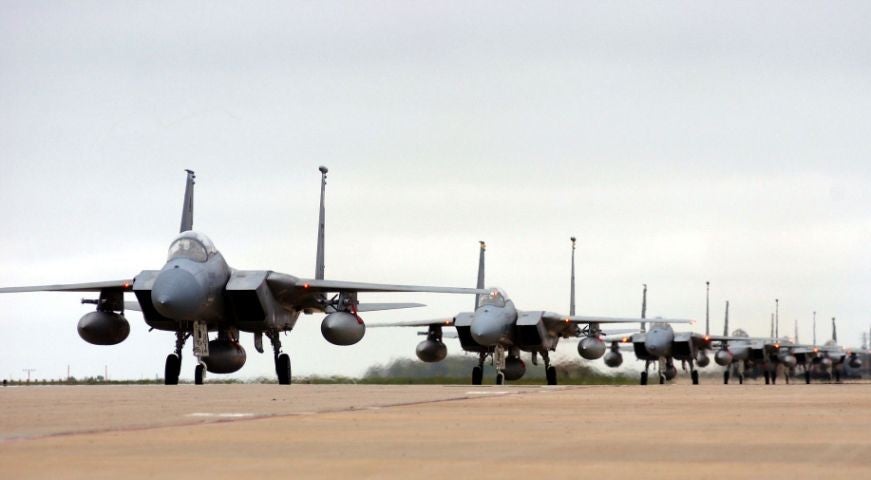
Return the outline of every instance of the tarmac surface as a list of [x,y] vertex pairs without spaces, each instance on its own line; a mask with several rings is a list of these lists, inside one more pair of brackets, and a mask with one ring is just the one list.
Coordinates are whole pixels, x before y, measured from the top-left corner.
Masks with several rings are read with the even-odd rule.
[[0,478],[126,478],[474,478],[761,478],[871,478],[871,384],[775,385],[699,385],[513,387],[509,386],[209,385],[200,386],[77,386],[0,388]]

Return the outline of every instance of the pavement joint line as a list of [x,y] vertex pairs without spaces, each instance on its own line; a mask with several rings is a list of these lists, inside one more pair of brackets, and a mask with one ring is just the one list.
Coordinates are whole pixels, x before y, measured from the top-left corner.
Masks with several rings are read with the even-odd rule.
[[[42,434],[13,436],[5,438],[0,438],[0,445],[29,441],[58,438],[94,435],[117,432],[137,432],[182,427],[189,427],[269,419],[289,418],[299,416],[373,411],[372,406],[350,406],[323,410],[312,412],[293,412],[269,414],[254,414],[242,417],[196,417],[184,416],[192,420],[177,423],[158,425],[136,425],[89,429]],[[379,410],[391,408],[437,404],[442,403],[503,397],[504,395],[464,395],[460,396],[428,400],[419,400],[403,402],[389,403],[375,406]],[[505,392],[508,395],[522,395],[534,393],[541,390],[521,388],[514,391]],[[567,386],[563,391],[575,390],[583,386]],[[209,421],[197,421],[192,418],[209,418]]]

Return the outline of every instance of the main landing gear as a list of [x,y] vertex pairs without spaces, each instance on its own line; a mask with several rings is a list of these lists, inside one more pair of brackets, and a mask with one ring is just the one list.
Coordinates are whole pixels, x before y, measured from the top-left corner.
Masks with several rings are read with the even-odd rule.
[[272,345],[274,351],[275,367],[279,385],[291,385],[291,363],[289,355],[281,351],[281,344],[278,332],[276,331],[267,331],[266,334]]
[[[651,360],[645,360],[645,369],[641,374],[640,385],[648,385],[648,374],[649,368],[652,362]],[[664,365],[661,364],[664,362],[660,362],[659,369],[659,376],[660,384],[664,384],[665,380]]]
[[483,378],[483,364],[486,357],[486,353],[480,353],[479,356],[479,365],[474,367],[472,371],[472,385],[481,385]]
[[165,385],[178,385],[181,366],[182,351],[186,341],[190,334],[191,333],[180,331],[176,331],[176,340],[175,351],[167,356],[165,364]]
[[545,368],[546,380],[548,385],[557,385],[557,373],[555,368],[550,363],[549,354],[547,351],[543,351],[541,354],[544,361]]
[[744,378],[744,366],[742,362],[736,366],[727,366],[724,371],[724,384],[728,384],[730,377],[730,371],[735,372],[733,373],[738,379],[739,384],[743,384]]

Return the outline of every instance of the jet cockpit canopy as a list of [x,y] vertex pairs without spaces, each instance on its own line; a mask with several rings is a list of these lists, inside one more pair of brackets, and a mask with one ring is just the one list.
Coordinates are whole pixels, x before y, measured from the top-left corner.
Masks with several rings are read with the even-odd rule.
[[182,233],[171,243],[168,253],[168,260],[179,258],[183,258],[202,263],[207,261],[213,255],[217,253],[217,251],[210,239],[204,235],[194,231],[187,231]]
[[502,289],[497,287],[498,288],[491,288],[489,294],[485,295],[481,295],[478,306],[486,306],[484,305],[499,307],[504,307],[506,303],[507,297],[506,293]]

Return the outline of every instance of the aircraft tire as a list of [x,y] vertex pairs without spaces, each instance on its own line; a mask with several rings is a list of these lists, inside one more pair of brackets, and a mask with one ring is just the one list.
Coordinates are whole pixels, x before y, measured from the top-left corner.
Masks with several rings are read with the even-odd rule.
[[204,364],[200,363],[195,368],[195,385],[202,385],[204,382],[205,373],[205,369],[206,369]]
[[503,385],[505,382],[505,376],[502,372],[498,372],[496,378],[496,385]]
[[766,370],[764,373],[764,377],[765,383],[766,385],[770,384],[771,379],[770,378],[770,373]]
[[281,385],[291,385],[291,363],[289,355],[286,353],[280,353],[275,360],[276,371],[278,379],[278,383]]
[[727,370],[725,370],[723,376],[724,380],[724,384],[728,384],[729,382],[730,374],[727,367]]
[[811,382],[811,374],[809,370],[806,370],[804,374],[806,384],[810,384]]
[[840,372],[836,370],[834,372],[834,378],[836,383],[840,383],[841,379],[840,374]]
[[666,383],[666,378],[664,373],[660,373],[659,376],[659,382],[661,385]]
[[555,367],[551,366],[549,366],[546,370],[546,374],[547,384],[550,385],[557,385],[557,373]]
[[177,385],[179,378],[181,364],[181,360],[178,355],[172,353],[167,356],[165,366],[165,385]]
[[642,372],[641,375],[640,381],[640,385],[647,385],[648,381],[648,373],[646,372]]
[[744,379],[744,375],[742,374],[738,374],[739,384],[742,384],[743,386]]
[[692,384],[694,385],[698,385],[699,383],[699,374],[697,370],[693,370],[691,373]]
[[472,371],[472,385],[481,385],[483,380],[483,369],[479,366],[475,366]]

